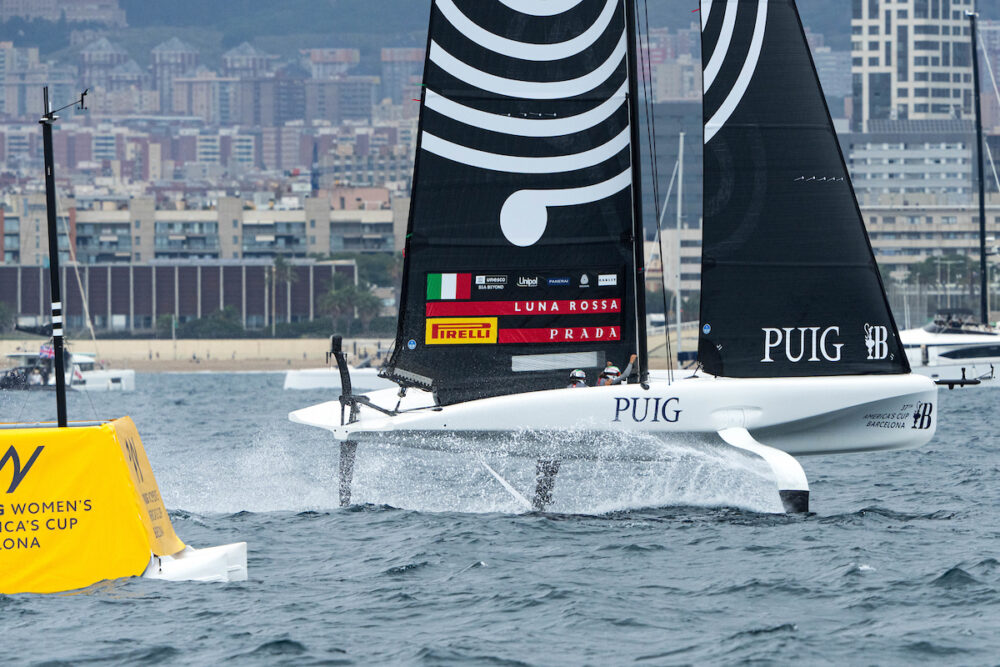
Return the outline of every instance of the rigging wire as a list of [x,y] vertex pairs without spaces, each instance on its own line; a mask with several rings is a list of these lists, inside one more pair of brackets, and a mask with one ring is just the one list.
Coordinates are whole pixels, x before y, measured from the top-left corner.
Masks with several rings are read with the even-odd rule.
[[[75,246],[70,235],[67,216],[62,215],[58,191],[58,184],[56,184],[56,208],[57,220],[62,220],[63,231],[66,235],[70,259],[77,284],[85,319],[85,323],[90,333],[94,349],[95,364],[100,357],[96,335],[89,311],[89,295],[83,286],[79,270],[79,263],[76,257]],[[82,393],[86,394],[95,420],[100,420],[101,418],[97,410],[90,392],[86,390]],[[76,365],[71,363],[70,376],[72,385],[72,375],[75,371]],[[68,298],[68,292],[64,297],[64,305]],[[68,312],[68,308],[64,308],[64,313]],[[63,337],[68,339],[68,335]]]
[[[641,77],[643,91],[647,138],[647,149],[649,154],[655,211],[660,212],[659,179],[656,157],[655,114],[652,105],[652,86],[647,81],[646,73],[649,66],[649,38],[650,32],[647,0],[642,0],[643,10],[642,18],[637,15],[637,35],[638,39],[637,50],[639,56],[637,65],[641,65],[641,71],[636,73]],[[669,337],[669,328],[664,325],[665,346],[668,383],[673,383],[672,352]],[[666,325],[668,310],[665,283],[661,278],[661,292],[664,321]],[[661,243],[660,262],[662,277],[664,264]],[[645,46],[643,47],[642,33],[643,22],[645,26]],[[643,251],[645,254],[645,236],[643,232]],[[647,327],[647,322],[642,322],[640,326]],[[644,296],[646,291],[644,283],[642,287]]]
[[[680,166],[679,158],[675,163],[670,180],[668,184],[668,188],[660,214],[657,219],[657,245],[661,261],[661,269],[664,264],[663,262],[664,250],[662,238],[662,224]],[[666,343],[669,347],[669,325],[665,307],[664,314],[664,330]],[[661,290],[665,301],[666,287],[666,280],[665,271],[661,270]],[[668,376],[672,381],[672,369],[668,369]],[[680,338],[678,338],[678,345],[680,345]]]

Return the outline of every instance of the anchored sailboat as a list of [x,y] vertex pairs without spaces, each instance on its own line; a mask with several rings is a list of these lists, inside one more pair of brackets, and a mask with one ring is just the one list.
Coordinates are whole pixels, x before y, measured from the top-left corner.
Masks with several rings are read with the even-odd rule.
[[[68,422],[66,406],[66,379],[55,206],[55,186],[52,146],[52,126],[58,118],[49,105],[47,87],[44,96],[46,114],[42,117],[48,221],[53,348],[58,423],[0,424],[0,594],[60,592],[84,587],[101,580],[140,575],[154,579],[226,582],[247,579],[246,542],[204,549],[187,547],[175,533],[135,425],[129,417],[104,421]],[[76,104],[83,108],[85,91]]]
[[936,314],[931,322],[921,328],[904,330],[900,336],[915,372],[931,377],[939,385],[954,387],[995,387],[1000,385],[997,381],[997,372],[1000,367],[1000,330],[990,324],[988,301],[988,275],[987,257],[997,251],[987,251],[985,178],[983,154],[982,108],[980,98],[980,84],[977,36],[977,14],[971,11],[966,13],[970,23],[970,42],[973,70],[978,194],[980,304],[979,321],[960,309]]
[[[354,396],[347,377],[341,399],[295,411],[290,420],[330,430],[341,443],[341,502],[347,503],[358,441],[370,437],[408,447],[440,448],[471,453],[500,449],[538,461],[534,506],[542,509],[557,492],[558,461],[599,457],[595,436],[630,433],[720,443],[756,454],[770,464],[787,511],[808,510],[808,482],[794,456],[916,447],[930,440],[936,426],[936,386],[909,371],[793,0],[718,0],[702,3],[704,89],[705,197],[699,371],[682,379],[648,371],[645,332],[634,0],[540,3],[435,0],[432,8],[399,324],[394,351],[381,372],[401,387]],[[580,389],[564,388],[573,368],[595,377],[607,362],[622,363],[633,353],[639,355],[627,384]],[[642,461],[657,458],[656,437],[623,443],[612,455]]]

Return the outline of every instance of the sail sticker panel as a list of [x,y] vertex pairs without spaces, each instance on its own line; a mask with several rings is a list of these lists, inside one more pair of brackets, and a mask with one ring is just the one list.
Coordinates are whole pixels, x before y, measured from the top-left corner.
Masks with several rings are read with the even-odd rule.
[[[699,360],[708,373],[733,377],[809,376],[909,372],[909,368],[883,289],[880,276],[793,0],[715,0],[702,43],[707,88],[704,100],[704,202]],[[730,12],[734,12],[730,27],[723,24]]]
[[[428,300],[425,304],[425,343],[429,345],[508,344],[526,343],[545,344],[596,341],[619,341],[621,336],[621,316],[624,299],[620,287],[621,269],[608,269],[574,272],[574,276],[512,271],[487,274],[465,273],[428,273]],[[463,276],[468,289],[456,298],[456,290],[448,288],[445,276]]]

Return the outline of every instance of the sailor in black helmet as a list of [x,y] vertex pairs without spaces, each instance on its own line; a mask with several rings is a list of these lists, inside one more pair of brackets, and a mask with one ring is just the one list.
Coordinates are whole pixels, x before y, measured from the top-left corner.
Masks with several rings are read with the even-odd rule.
[[576,369],[570,372],[570,383],[567,388],[574,388],[587,387],[585,372],[581,369]]
[[637,358],[637,354],[632,354],[628,364],[623,372],[619,370],[617,366],[613,366],[611,362],[607,362],[607,366],[601,373],[598,379],[598,386],[608,386],[621,384],[632,372],[634,362]]

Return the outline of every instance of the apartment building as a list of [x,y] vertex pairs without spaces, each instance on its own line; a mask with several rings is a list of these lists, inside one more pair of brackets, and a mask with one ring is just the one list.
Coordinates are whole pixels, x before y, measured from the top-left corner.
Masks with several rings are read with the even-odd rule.
[[[404,211],[394,212],[386,196],[382,208],[366,208],[354,202],[344,207],[346,191],[339,191],[333,207],[330,195],[257,207],[239,198],[219,197],[213,204],[198,208],[157,208],[154,198],[140,198],[77,201],[71,198],[59,200],[59,216],[61,260],[70,261],[70,244],[80,264],[143,263],[153,261],[207,261],[257,259],[271,261],[274,257],[303,258],[343,251],[370,252],[393,252],[397,227],[405,227]],[[4,264],[45,265],[47,256],[46,215],[44,195],[7,195],[0,208],[0,251]]]
[[880,119],[914,120],[968,118],[972,112],[973,89],[969,23],[966,12],[974,9],[974,0],[853,0],[852,37],[853,119],[855,129],[865,130],[869,121]]

